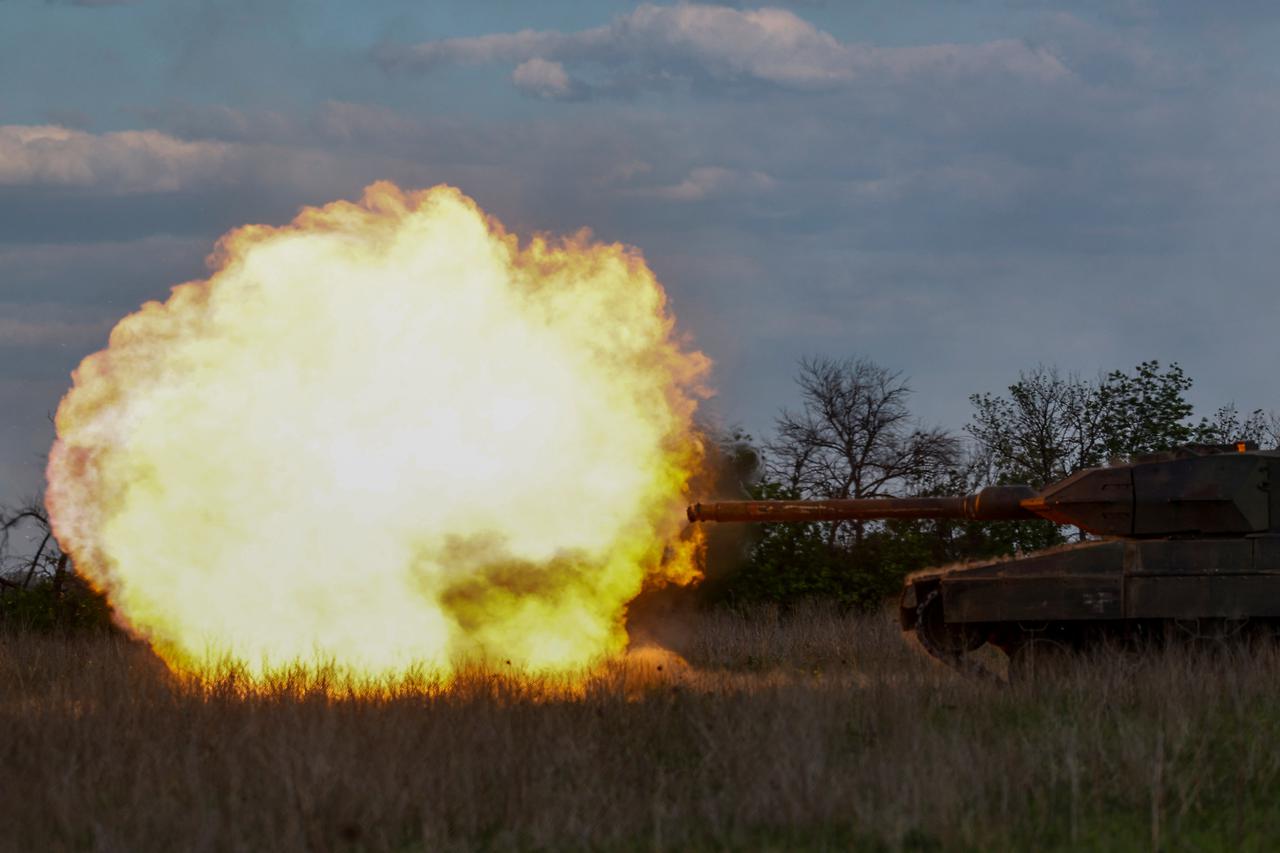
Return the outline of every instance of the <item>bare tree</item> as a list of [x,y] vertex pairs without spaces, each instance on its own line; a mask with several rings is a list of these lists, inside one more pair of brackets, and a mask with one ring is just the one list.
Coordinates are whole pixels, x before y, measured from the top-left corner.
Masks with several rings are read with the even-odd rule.
[[[12,511],[0,509],[0,589],[27,589],[36,577],[43,575],[52,577],[56,591],[60,591],[67,568],[67,556],[63,554],[54,538],[47,513],[40,499],[31,499]],[[32,552],[17,554],[11,553],[13,534],[24,527],[29,527],[34,530],[33,542],[39,541]]]
[[1213,443],[1226,443],[1238,441],[1256,441],[1261,448],[1268,449],[1280,446],[1280,414],[1274,411],[1268,412],[1257,409],[1242,415],[1233,403],[1218,408],[1210,418],[1202,418],[1196,430],[1196,440]]
[[[900,494],[916,485],[937,479],[958,457],[958,441],[941,428],[923,428],[912,418],[907,403],[912,390],[901,376],[867,359],[808,358],[801,361],[796,379],[801,391],[802,404],[799,411],[783,410],[776,421],[776,437],[766,445],[766,473],[798,496],[808,498],[867,498]],[[831,524],[827,537],[829,546],[836,543],[845,525]],[[862,539],[863,524],[853,524],[855,542]]]
[[976,413],[966,429],[992,457],[997,480],[1025,482],[1037,487],[1059,480],[1081,468],[1100,464],[1106,453],[1105,409],[1100,400],[1099,384],[1081,381],[1077,376],[1063,377],[1056,368],[1040,366],[1028,373],[1021,373],[1006,397],[989,394],[970,395]]

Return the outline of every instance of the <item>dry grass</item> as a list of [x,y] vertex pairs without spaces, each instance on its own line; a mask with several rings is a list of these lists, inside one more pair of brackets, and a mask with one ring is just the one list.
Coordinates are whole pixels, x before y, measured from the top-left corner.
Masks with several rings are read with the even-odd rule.
[[688,666],[649,651],[597,675],[582,690],[471,671],[450,689],[424,680],[376,699],[340,698],[298,676],[246,698],[231,682],[199,687],[171,679],[143,649],[119,640],[0,636],[0,846],[14,850],[849,849],[1266,849],[1280,837],[1280,681],[1276,650],[1206,654],[1178,651],[1141,659],[1115,653],[1082,662],[1053,683],[1007,687],[964,681],[908,647],[888,617],[844,617],[817,608],[792,619],[706,614],[688,623],[676,644]]

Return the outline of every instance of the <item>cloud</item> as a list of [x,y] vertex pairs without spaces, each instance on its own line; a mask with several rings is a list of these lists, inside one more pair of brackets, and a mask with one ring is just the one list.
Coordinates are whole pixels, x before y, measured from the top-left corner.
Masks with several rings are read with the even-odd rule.
[[297,188],[315,186],[317,175],[332,175],[337,168],[332,153],[305,145],[268,142],[233,142],[216,139],[186,139],[155,129],[94,133],[56,125],[0,125],[0,193],[54,188],[98,196],[168,194],[185,191],[255,189],[267,186]]
[[760,84],[803,90],[838,88],[874,74],[906,75],[937,72],[953,74],[1000,73],[1046,81],[1066,76],[1069,71],[1049,50],[1009,38],[974,44],[939,44],[899,47],[879,47],[841,41],[788,10],[773,8],[743,10],[719,5],[687,4],[664,6],[645,4],[605,26],[568,33],[530,30],[432,41],[410,46],[381,45],[375,56],[389,70],[426,72],[453,65],[514,64],[513,82],[520,90],[537,98],[621,94],[644,88],[663,88],[679,82],[725,85]]
[[564,66],[560,63],[535,57],[518,64],[512,75],[512,80],[515,86],[526,94],[548,99],[564,99],[570,96],[574,88]]
[[[297,139],[298,127],[292,118],[275,111],[238,109],[222,104],[195,104],[178,101],[171,101],[158,106],[131,107],[125,110],[150,127],[183,139],[198,139],[250,143],[293,141]],[[69,122],[59,121],[65,126]]]
[[771,189],[777,183],[765,173],[758,171],[744,171],[715,166],[704,166],[691,169],[686,177],[677,183],[637,190],[637,194],[678,202],[704,201],[710,197]]
[[64,306],[47,304],[34,306],[30,305],[0,302],[0,347],[25,347],[52,346],[82,349],[105,342],[107,334],[115,321],[115,317],[83,316],[83,312],[69,312]]
[[389,142],[367,146],[362,138],[341,139],[342,124],[331,114],[332,126],[323,135],[314,129],[320,119],[296,122],[279,141],[187,139],[156,128],[112,133],[89,133],[56,126],[0,125],[0,247],[17,243],[57,244],[134,240],[150,235],[205,236],[209,241],[225,230],[250,221],[287,221],[300,205],[354,195],[368,182],[387,177],[415,185],[439,182],[422,163],[420,138],[395,134]]
[[32,126],[0,125],[0,186],[33,186],[108,187],[123,193],[170,191],[195,183],[207,181],[224,169],[234,154],[233,146],[218,142],[189,142],[152,130],[95,134],[54,125]]

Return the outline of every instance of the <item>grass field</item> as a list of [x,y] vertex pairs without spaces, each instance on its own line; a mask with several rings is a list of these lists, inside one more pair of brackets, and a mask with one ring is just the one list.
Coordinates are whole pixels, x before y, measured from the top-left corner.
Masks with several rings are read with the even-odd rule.
[[144,649],[119,639],[0,635],[0,843],[8,850],[58,850],[885,849],[1073,849],[1262,850],[1280,844],[1280,655],[1273,649],[1204,653],[1181,649],[1143,658],[1114,653],[1083,661],[1054,681],[1008,687],[963,680],[908,646],[888,616],[856,617],[815,609],[784,620],[772,615],[705,614],[680,621],[664,635],[688,664],[651,649],[603,670],[579,690],[551,680],[529,682],[498,673],[468,672],[449,688],[422,679],[373,698],[344,698],[340,687],[295,674],[259,695],[245,696],[232,678],[201,687],[172,678]]

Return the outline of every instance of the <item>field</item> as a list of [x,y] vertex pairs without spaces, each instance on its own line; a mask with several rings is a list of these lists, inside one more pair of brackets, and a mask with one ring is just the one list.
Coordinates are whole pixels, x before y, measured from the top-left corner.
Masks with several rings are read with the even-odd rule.
[[907,645],[888,615],[852,616],[816,608],[782,620],[774,614],[701,614],[667,627],[665,639],[688,663],[649,648],[601,671],[581,687],[482,671],[467,671],[450,687],[424,679],[390,688],[376,698],[343,696],[341,686],[312,675],[284,676],[266,693],[246,696],[233,676],[202,687],[173,678],[143,648],[115,637],[0,636],[0,842],[6,850],[98,850],[847,849],[1267,849],[1280,840],[1280,655],[1274,650],[1172,650],[1141,658],[1115,651],[1082,661],[1053,681],[1005,686],[963,680]]

